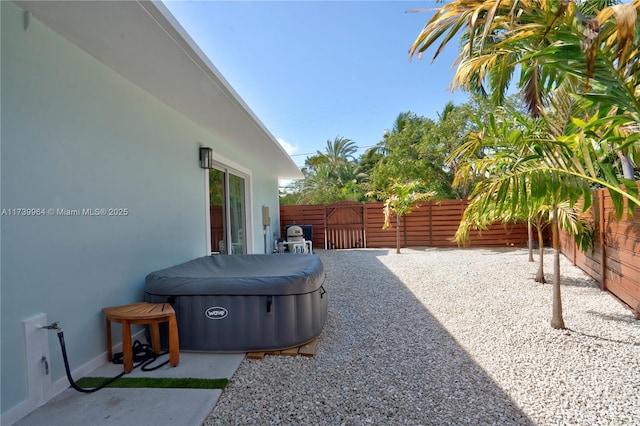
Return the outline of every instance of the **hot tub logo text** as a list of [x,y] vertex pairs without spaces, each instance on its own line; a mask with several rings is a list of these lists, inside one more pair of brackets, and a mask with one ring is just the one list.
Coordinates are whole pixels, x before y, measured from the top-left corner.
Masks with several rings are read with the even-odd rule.
[[228,312],[226,308],[217,306],[216,307],[212,307],[208,308],[205,312],[205,316],[210,319],[214,320],[218,320],[223,319],[228,315]]

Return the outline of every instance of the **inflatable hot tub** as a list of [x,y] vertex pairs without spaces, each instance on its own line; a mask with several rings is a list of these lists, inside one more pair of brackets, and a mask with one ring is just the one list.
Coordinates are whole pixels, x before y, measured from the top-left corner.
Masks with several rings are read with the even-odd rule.
[[145,301],[152,303],[170,302],[176,311],[181,351],[247,352],[277,350],[302,345],[318,336],[322,330],[327,317],[328,297],[325,290],[325,275],[323,263],[316,255],[215,255],[198,258],[176,266],[150,273],[145,279]]

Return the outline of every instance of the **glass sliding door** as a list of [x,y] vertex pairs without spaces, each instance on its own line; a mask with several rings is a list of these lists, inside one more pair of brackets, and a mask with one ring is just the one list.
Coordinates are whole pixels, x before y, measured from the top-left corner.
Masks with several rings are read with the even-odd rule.
[[210,169],[209,174],[211,245],[211,253],[228,254],[242,254],[247,253],[246,224],[246,197],[245,178],[233,173],[226,169]]

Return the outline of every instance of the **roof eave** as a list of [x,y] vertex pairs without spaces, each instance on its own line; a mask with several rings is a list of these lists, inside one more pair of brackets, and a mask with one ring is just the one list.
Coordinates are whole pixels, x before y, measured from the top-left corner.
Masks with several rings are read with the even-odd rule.
[[170,107],[213,134],[216,139],[230,143],[244,155],[252,156],[268,163],[270,169],[281,179],[299,179],[303,177],[297,166],[271,133],[236,92],[164,5],[160,1],[140,0],[123,2],[103,1],[14,1],[18,6],[30,13],[48,27]]

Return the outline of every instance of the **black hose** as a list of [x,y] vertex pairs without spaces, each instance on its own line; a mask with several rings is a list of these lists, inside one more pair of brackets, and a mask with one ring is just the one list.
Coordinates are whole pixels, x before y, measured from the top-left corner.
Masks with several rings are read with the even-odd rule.
[[[121,377],[126,373],[123,372],[101,384],[97,387],[89,389],[80,387],[72,378],[69,365],[63,331],[59,328],[56,328],[61,348],[66,374],[72,388],[79,392],[86,393],[92,393],[102,389]],[[147,366],[156,361],[157,357],[168,354],[169,352],[154,353],[148,345],[144,345],[137,341],[136,341],[133,348],[135,352],[136,347],[143,352],[143,354],[133,359],[140,362],[133,366],[134,369],[142,365],[141,371],[153,371],[167,364],[171,360],[168,360],[154,367],[150,368]],[[114,354],[113,364],[122,364],[122,359],[121,354]]]
[[82,388],[76,384],[71,375],[68,359],[66,351],[66,347],[64,339],[64,335],[62,330],[58,328],[57,332],[62,352],[66,374],[71,386],[78,392],[87,393],[92,393],[97,391],[105,387],[109,384],[113,382],[124,375],[124,372],[110,379],[96,388],[88,389]]
[[[143,344],[136,340],[133,344],[132,350],[133,352],[133,361],[139,363],[133,367],[136,368],[142,364],[141,370],[146,372],[155,370],[169,363],[169,359],[162,363],[154,367],[150,368],[148,366],[156,361],[159,356],[169,354],[169,351],[155,353],[149,344]],[[112,362],[115,364],[123,364],[123,353],[117,353],[113,355]]]

